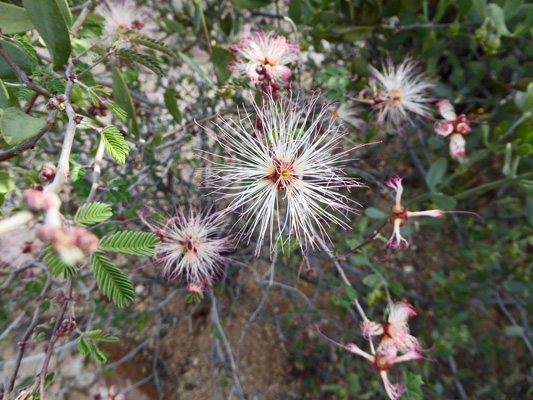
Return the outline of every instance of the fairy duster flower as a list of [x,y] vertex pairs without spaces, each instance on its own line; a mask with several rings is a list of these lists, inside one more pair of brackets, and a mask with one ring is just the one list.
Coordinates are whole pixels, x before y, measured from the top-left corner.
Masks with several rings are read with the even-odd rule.
[[[400,356],[400,349],[394,341],[384,341],[375,349],[371,347],[372,351],[369,353],[361,349],[354,343],[350,343],[343,345],[333,340],[326,336],[317,328],[318,334],[328,341],[356,355],[363,357],[369,362],[371,366],[375,368],[383,381],[386,392],[391,400],[398,400],[404,392],[404,388],[402,383],[393,383],[389,378],[389,371],[394,364],[412,360],[423,359],[424,357],[421,352],[420,348],[409,350]],[[371,337],[367,337],[367,340],[372,340]]]
[[459,213],[476,215],[479,219],[479,215],[473,212],[467,211],[443,211],[438,209],[413,212],[402,206],[401,202],[403,193],[402,178],[398,176],[394,176],[384,182],[385,185],[395,191],[395,204],[391,209],[393,216],[389,221],[394,227],[393,233],[385,246],[388,250],[388,254],[391,249],[398,249],[402,248],[407,249],[409,245],[408,241],[400,234],[400,228],[405,225],[408,220],[413,217],[427,216],[434,218],[441,219],[444,214]]
[[340,147],[345,134],[330,117],[327,104],[319,111],[314,111],[319,96],[313,95],[310,100],[304,98],[299,100],[283,99],[276,102],[269,96],[265,97],[265,103],[261,108],[251,99],[260,124],[253,123],[255,118],[247,114],[237,122],[220,118],[219,133],[211,132],[226,153],[214,161],[205,182],[206,186],[214,189],[231,202],[222,214],[238,213],[238,221],[244,222],[239,237],[248,237],[248,243],[253,232],[258,231],[256,255],[259,255],[265,236],[270,236],[271,252],[279,239],[283,245],[293,237],[304,250],[315,245],[315,226],[322,237],[327,236],[324,225],[338,225],[344,228],[349,226],[335,213],[340,212],[346,214],[355,210],[347,204],[351,201],[338,190],[363,186],[358,180],[344,176],[342,165],[349,152],[360,146],[344,151]]
[[378,323],[371,321],[366,321],[362,323],[361,328],[363,336],[368,340],[372,340],[371,336],[378,336],[382,338],[377,351],[380,352],[380,348],[384,348],[392,344],[396,346],[399,351],[404,354],[408,353],[412,351],[420,352],[420,345],[418,341],[414,336],[410,335],[409,327],[407,322],[409,318],[416,315],[415,309],[409,304],[403,301],[389,304],[387,308],[388,318],[386,323]]
[[155,227],[147,221],[143,213],[138,214],[142,219],[162,241],[158,248],[157,262],[163,265],[163,276],[169,280],[185,277],[189,285],[194,283],[194,288],[201,288],[205,282],[210,283],[222,272],[221,268],[227,261],[223,253],[231,250],[231,239],[227,237],[219,238],[223,224],[223,220],[208,212],[204,213],[191,209],[188,214],[178,209],[177,214]]
[[425,118],[429,117],[431,113],[428,103],[432,100],[428,95],[428,90],[435,85],[425,75],[420,72],[419,64],[408,56],[399,66],[395,65],[390,57],[387,57],[387,62],[380,71],[371,65],[370,69],[372,76],[370,83],[373,94],[373,98],[366,98],[364,97],[368,91],[364,91],[360,94],[365,100],[369,101],[372,107],[378,111],[377,124],[381,125],[384,124],[386,129],[392,129],[396,128],[400,134],[403,134],[402,124],[407,121],[412,123],[410,113],[418,115]]
[[456,115],[454,107],[448,100],[445,99],[438,102],[437,106],[441,115],[445,119],[435,123],[435,131],[438,136],[447,137],[449,136],[450,140],[450,154],[455,159],[461,159],[465,157],[465,146],[466,142],[463,136],[471,132],[470,123],[467,119],[465,114]]
[[331,109],[332,118],[337,119],[338,122],[343,122],[349,124],[358,129],[362,128],[365,123],[363,119],[360,116],[362,112],[361,108],[353,104],[342,103],[342,104],[331,105],[330,111]]
[[237,45],[231,46],[230,49],[237,59],[228,67],[237,78],[242,78],[249,77],[253,83],[259,85],[264,92],[271,92],[276,93],[280,88],[280,82],[288,80],[292,73],[291,67],[298,61],[300,48],[299,44],[290,44],[284,36],[275,36],[274,30],[266,34],[262,31],[252,33],[252,38],[244,39]]
[[144,34],[153,34],[157,28],[157,24],[150,21],[150,10],[145,6],[138,7],[137,1],[133,0],[105,0],[96,7],[96,12],[105,18],[104,25],[104,32],[109,35],[131,31]]

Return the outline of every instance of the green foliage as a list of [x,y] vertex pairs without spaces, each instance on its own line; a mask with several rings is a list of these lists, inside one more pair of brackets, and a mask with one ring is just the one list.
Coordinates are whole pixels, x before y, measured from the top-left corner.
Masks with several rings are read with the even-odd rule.
[[114,304],[121,308],[129,305],[134,300],[135,294],[133,287],[127,276],[113,264],[111,260],[104,256],[101,250],[91,253],[90,260],[91,265],[92,263],[94,276],[102,293],[112,300]]
[[224,85],[231,75],[231,71],[227,70],[229,65],[233,59],[233,57],[230,52],[226,49],[220,46],[216,46],[212,48],[213,57],[213,61],[215,72],[219,85]]
[[104,129],[102,133],[102,139],[103,137],[106,152],[119,164],[124,164],[127,156],[130,150],[123,136],[117,128],[111,125],[107,125]]
[[115,102],[111,101],[107,101],[105,104],[106,106],[111,112],[120,122],[125,123],[126,123],[128,115],[127,115],[126,111],[119,106]]
[[145,232],[126,231],[122,231],[102,238],[99,245],[100,249],[107,251],[132,255],[141,256],[150,256],[156,253],[155,247],[159,245],[160,241],[158,236],[154,234]]
[[2,34],[7,35],[18,33],[22,33],[29,30],[35,28],[26,10],[23,8],[2,2],[0,5],[0,25],[2,28]]
[[197,73],[207,82],[211,85],[215,86],[215,82],[207,75],[203,69],[188,56],[182,52],[178,52],[178,56],[192,69]]
[[441,183],[446,171],[448,163],[446,158],[440,158],[434,162],[431,166],[427,174],[426,179],[426,184],[430,190],[434,190],[440,182]]
[[118,68],[114,67],[112,73],[113,86],[114,100],[118,106],[124,110],[127,114],[127,119],[126,123],[129,133],[133,135],[137,140],[140,136],[139,126],[137,122],[135,110],[128,86],[122,74]]
[[405,392],[401,399],[405,400],[409,399],[418,400],[423,400],[423,393],[421,387],[424,383],[420,375],[414,374],[408,371],[406,371],[404,376]]
[[325,72],[317,74],[316,78],[320,80],[326,84],[326,94],[327,98],[332,99],[339,101],[344,102],[346,101],[346,97],[347,87],[350,82],[348,76],[348,72],[345,67],[341,66],[336,67],[330,66],[326,66]]
[[183,117],[181,112],[178,106],[176,96],[176,90],[172,87],[168,87],[165,92],[164,97],[165,104],[169,112],[177,123],[180,124],[182,123]]
[[22,111],[21,109],[13,107],[8,107],[4,112],[0,121],[0,131],[5,141],[12,146],[19,144],[37,135],[42,128],[46,125],[46,120],[43,118],[38,118],[32,117]]
[[78,209],[74,217],[74,222],[79,225],[84,227],[88,225],[96,224],[107,220],[112,217],[113,213],[112,214],[111,206],[107,204],[99,202],[90,202],[92,203],[85,204]]
[[24,7],[38,32],[43,39],[52,57],[53,63],[56,70],[68,61],[70,54],[71,48],[69,32],[68,29],[71,23],[66,18],[70,13],[64,0],[23,0]]
[[98,347],[96,343],[99,342],[107,343],[112,342],[117,342],[119,338],[110,336],[104,333],[99,329],[97,330],[89,331],[84,333],[78,340],[77,344],[79,353],[84,356],[89,355],[94,358],[97,363],[101,364],[107,361],[107,357]]
[[57,278],[61,274],[65,280],[69,276],[74,276],[77,271],[75,267],[64,262],[56,252],[53,249],[51,244],[47,244],[45,251],[45,261],[47,266],[50,270],[53,276]]
[[17,34],[13,36],[13,38],[19,45],[24,51],[30,60],[34,68],[38,65],[38,61],[35,48],[31,45],[31,43],[26,40],[21,36]]
[[[6,40],[0,39],[0,43],[2,46],[17,65],[27,74],[31,74],[33,68],[32,61],[24,49],[22,49],[19,45]],[[0,56],[0,79],[16,79],[17,77],[9,65]]]
[[52,79],[47,82],[47,87],[50,92],[55,95],[62,94],[65,92],[65,87],[61,81],[62,80],[56,79]]
[[133,36],[129,38],[129,42],[139,44],[144,46],[161,52],[171,57],[176,57],[176,55],[167,45],[163,43],[142,35],[138,36]]
[[161,68],[159,63],[153,58],[130,49],[122,49],[117,50],[116,54],[120,59],[133,61],[142,65],[149,69],[158,75],[163,76],[163,71]]
[[15,187],[15,183],[13,179],[9,173],[5,172],[0,172],[0,194],[6,194],[12,191]]
[[1,79],[0,80],[0,109],[5,109],[9,107],[9,95],[4,84],[3,83]]

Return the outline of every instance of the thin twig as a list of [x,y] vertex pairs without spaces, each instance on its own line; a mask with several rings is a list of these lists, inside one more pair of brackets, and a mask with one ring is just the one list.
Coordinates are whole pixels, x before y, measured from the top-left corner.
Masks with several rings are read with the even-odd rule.
[[225,334],[220,323],[218,314],[216,297],[211,289],[209,292],[210,294],[212,305],[211,310],[211,314],[212,322],[216,325],[218,333],[219,333],[224,344],[226,349],[227,355],[229,359],[233,375],[234,386],[236,387],[238,396],[245,399],[244,393],[238,376],[236,363],[231,350],[231,347]]
[[57,340],[57,334],[60,327],[63,321],[64,315],[70,301],[72,301],[72,293],[73,279],[70,275],[67,280],[66,297],[58,312],[57,318],[52,332],[47,351],[46,355],[41,371],[39,375],[40,386],[40,400],[45,400],[45,384],[48,366],[53,352],[54,346]]
[[33,317],[29,325],[18,344],[17,356],[16,357],[12,374],[5,388],[3,400],[9,400],[10,395],[13,390],[16,379],[21,363],[23,355],[27,345],[27,342],[33,332],[39,321],[39,318],[44,297],[50,288],[52,283],[51,274],[47,268],[39,264],[35,264],[40,268],[44,270],[46,274],[46,282],[39,296],[34,301],[38,303],[36,306]]

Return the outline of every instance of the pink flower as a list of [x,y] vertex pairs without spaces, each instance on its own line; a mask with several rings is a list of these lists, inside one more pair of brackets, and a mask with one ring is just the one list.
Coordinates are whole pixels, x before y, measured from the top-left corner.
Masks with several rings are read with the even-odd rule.
[[401,236],[400,229],[411,218],[425,216],[438,219],[441,219],[445,213],[466,213],[475,215],[479,217],[479,215],[473,212],[465,211],[444,211],[436,209],[423,211],[411,212],[407,208],[402,206],[401,201],[403,191],[402,180],[404,179],[398,176],[394,176],[385,181],[384,184],[395,191],[395,204],[391,209],[393,216],[389,221],[394,227],[392,235],[384,247],[390,251],[392,249],[408,248],[409,244],[407,240]]
[[85,254],[95,252],[98,248],[99,240],[95,235],[89,232],[84,227],[65,228],[61,226],[52,226],[47,224],[39,226],[36,230],[36,234],[39,239],[46,243],[51,243],[53,249],[61,258],[66,264],[75,266],[81,263],[86,259]]
[[192,208],[186,216],[180,209],[175,217],[168,219],[165,224],[153,230],[162,238],[162,243],[158,248],[159,257],[157,261],[164,265],[163,275],[166,279],[171,280],[185,276],[188,283],[195,284],[191,289],[199,292],[204,282],[210,283],[222,272],[221,266],[226,264],[227,260],[221,253],[232,250],[231,238],[227,237],[219,238],[223,222],[221,218],[217,219],[215,214],[202,213]]
[[409,334],[409,328],[407,322],[409,318],[416,315],[416,312],[412,306],[407,303],[401,301],[393,304],[389,304],[388,309],[388,319],[386,324],[382,324],[383,332],[381,342],[378,348],[378,353],[380,347],[389,346],[391,343],[395,345],[401,353],[406,354],[413,352],[420,352],[421,350],[418,340],[413,336]]
[[94,400],[126,400],[126,395],[124,394],[118,394],[116,385],[113,384],[108,388],[102,385],[97,386],[97,391],[98,391],[94,396]]
[[409,113],[415,114],[425,118],[429,117],[431,114],[428,104],[432,100],[426,92],[435,85],[420,71],[418,63],[408,56],[400,65],[395,66],[391,58],[387,56],[387,63],[382,66],[382,72],[371,66],[372,79],[370,85],[373,93],[373,97],[368,99],[373,107],[378,110],[378,124],[384,124],[387,130],[395,128],[402,134],[403,130],[401,126],[404,122],[412,122]]
[[434,128],[437,135],[445,137],[450,136],[450,153],[454,159],[461,159],[465,157],[465,142],[464,135],[465,135],[471,132],[470,123],[467,119],[465,113],[457,116],[453,106],[447,99],[438,102],[437,106],[444,120],[439,121],[435,124]]
[[232,46],[230,50],[233,52],[237,59],[230,65],[230,69],[237,78],[249,77],[254,84],[269,84],[273,82],[287,81],[292,74],[290,67],[298,61],[300,48],[299,44],[290,44],[284,36],[275,36],[274,30],[266,34],[262,31],[253,33],[251,39],[243,39],[238,45]]
[[[373,327],[370,330],[375,330],[381,325],[381,334],[385,338],[380,344],[374,352],[372,347],[372,354],[368,353],[360,348],[354,343],[350,343],[343,345],[334,341],[326,336],[317,328],[318,333],[325,339],[336,345],[341,347],[350,352],[366,359],[377,371],[383,381],[386,392],[391,400],[398,400],[401,396],[404,390],[402,383],[394,383],[390,381],[388,373],[391,367],[395,364],[407,361],[425,358],[421,354],[420,347],[411,346],[402,356],[398,354],[401,350],[397,343],[388,336],[383,325],[367,321],[367,324],[363,323],[363,326]],[[401,324],[399,320],[396,324],[400,326]],[[366,340],[372,340],[371,335]],[[416,338],[412,338],[416,341]]]

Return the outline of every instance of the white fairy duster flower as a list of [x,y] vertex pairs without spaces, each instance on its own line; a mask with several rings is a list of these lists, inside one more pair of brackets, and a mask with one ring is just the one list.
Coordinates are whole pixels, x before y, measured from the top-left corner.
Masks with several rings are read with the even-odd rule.
[[420,72],[420,67],[418,63],[408,56],[401,64],[395,65],[391,58],[387,56],[387,62],[383,66],[381,71],[372,66],[370,68],[372,75],[371,86],[374,93],[374,97],[367,99],[373,107],[378,110],[377,125],[384,125],[386,129],[396,129],[403,135],[402,123],[407,122],[413,123],[409,114],[415,114],[425,118],[431,117],[431,109],[429,103],[433,100],[428,95],[428,90],[435,86],[426,75]]
[[232,250],[231,237],[218,237],[225,222],[214,214],[207,212],[203,213],[191,208],[188,214],[178,210],[176,215],[168,219],[155,228],[140,215],[146,224],[161,238],[162,242],[159,246],[156,261],[164,266],[163,271],[163,277],[169,280],[185,277],[188,283],[200,286],[205,283],[210,283],[218,277],[222,271],[222,266],[226,265],[227,259],[221,254]]
[[230,49],[236,57],[236,61],[231,64],[229,68],[237,78],[249,77],[254,84],[274,82],[287,81],[292,74],[291,67],[298,61],[300,48],[299,44],[292,44],[283,36],[276,36],[273,30],[267,33],[261,32],[253,32],[251,38],[244,39],[237,45],[231,46]]
[[213,162],[204,185],[231,202],[222,214],[238,213],[238,222],[244,222],[238,238],[247,237],[249,242],[253,232],[258,232],[256,255],[260,253],[265,236],[269,236],[271,253],[279,239],[284,246],[293,236],[304,252],[310,247],[314,248],[317,234],[327,238],[326,228],[336,224],[344,228],[350,227],[338,213],[347,214],[356,211],[348,205],[351,201],[339,190],[363,186],[357,179],[346,177],[342,165],[351,151],[360,146],[343,151],[341,145],[345,134],[329,115],[328,104],[316,111],[318,96],[314,94],[311,98],[293,99],[280,98],[277,102],[269,96],[264,96],[264,105],[260,107],[251,99],[257,118],[247,114],[237,122],[220,118],[219,133],[210,132],[226,152]]
[[337,121],[342,122],[349,124],[354,127],[359,129],[364,126],[365,122],[360,116],[362,112],[362,109],[356,105],[352,104],[344,103],[333,105],[330,107],[333,119],[337,118]]
[[144,6],[138,7],[137,1],[133,0],[104,0],[95,9],[96,13],[105,18],[104,25],[104,32],[108,35],[130,31],[134,31],[142,34],[149,35],[154,34],[158,26],[155,22],[151,21],[151,13],[150,9]]

